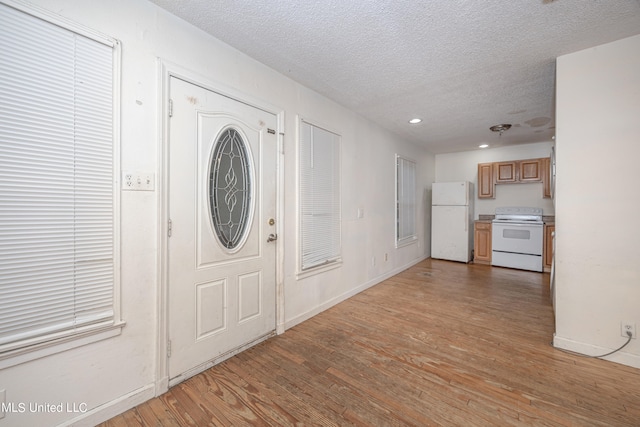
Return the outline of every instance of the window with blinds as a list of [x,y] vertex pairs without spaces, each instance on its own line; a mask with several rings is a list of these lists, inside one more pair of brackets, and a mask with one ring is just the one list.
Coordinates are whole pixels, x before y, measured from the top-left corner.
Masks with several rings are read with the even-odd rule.
[[302,271],[338,262],[341,256],[340,223],[340,136],[304,121],[300,121],[299,164],[300,254],[300,266]]
[[396,155],[396,246],[402,246],[417,240],[416,229],[416,164],[412,161]]
[[0,164],[0,354],[69,337],[115,324],[116,246],[116,194],[114,182],[115,153],[114,110],[114,87],[117,49],[114,42],[89,37],[37,16],[0,4]]

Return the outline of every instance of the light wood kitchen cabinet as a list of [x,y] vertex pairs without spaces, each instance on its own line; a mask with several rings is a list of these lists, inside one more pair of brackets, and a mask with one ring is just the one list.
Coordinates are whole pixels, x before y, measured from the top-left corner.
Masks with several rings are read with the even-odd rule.
[[474,263],[491,265],[492,246],[491,248],[492,240],[492,226],[491,222],[485,221],[476,221],[474,227]]
[[495,184],[512,184],[538,182],[542,182],[543,186],[543,198],[551,198],[550,167],[550,158],[540,158],[536,159],[532,159],[487,163],[478,163],[478,199],[495,198]]
[[529,160],[524,160],[519,162],[519,175],[518,180],[522,182],[534,182],[542,180],[542,176],[541,159],[533,159]]
[[550,158],[542,158],[541,160],[542,168],[543,198],[552,198],[551,189],[550,163]]
[[493,170],[494,172],[493,163],[479,163],[478,166],[478,198],[494,198],[494,191],[495,187]]
[[544,224],[544,236],[543,259],[543,268],[545,272],[550,272],[553,259],[553,243],[555,228],[555,224]]
[[507,162],[501,162],[495,163],[496,183],[509,183],[516,182],[517,178],[517,162],[513,161]]

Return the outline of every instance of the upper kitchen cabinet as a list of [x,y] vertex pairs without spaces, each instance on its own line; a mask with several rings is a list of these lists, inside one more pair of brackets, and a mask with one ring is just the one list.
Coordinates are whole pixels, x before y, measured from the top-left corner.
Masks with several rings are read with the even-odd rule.
[[543,198],[551,198],[549,171],[550,163],[549,158],[539,158],[537,159],[532,159],[486,163],[482,163],[478,164],[478,198],[482,199],[491,198],[495,198],[495,184],[512,184],[536,182],[543,182]]
[[494,169],[492,163],[479,163],[478,166],[478,198],[494,198]]
[[552,196],[551,185],[551,181],[550,158],[543,158],[541,164],[542,171],[543,193],[543,198],[551,198]]
[[513,161],[505,162],[494,163],[494,166],[496,174],[496,183],[511,183],[516,182],[517,178],[517,162]]
[[538,182],[542,181],[542,174],[541,167],[542,159],[533,159],[529,160],[524,160],[519,162],[519,180],[523,182]]

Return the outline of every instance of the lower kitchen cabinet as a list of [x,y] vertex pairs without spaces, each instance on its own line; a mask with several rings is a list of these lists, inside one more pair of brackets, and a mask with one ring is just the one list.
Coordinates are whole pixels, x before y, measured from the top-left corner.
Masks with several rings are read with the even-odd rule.
[[545,272],[550,272],[553,259],[553,243],[555,228],[555,224],[544,224],[544,236],[543,259],[543,268]]
[[474,227],[474,263],[491,265],[492,246],[491,248],[492,240],[492,224],[488,221],[476,221]]

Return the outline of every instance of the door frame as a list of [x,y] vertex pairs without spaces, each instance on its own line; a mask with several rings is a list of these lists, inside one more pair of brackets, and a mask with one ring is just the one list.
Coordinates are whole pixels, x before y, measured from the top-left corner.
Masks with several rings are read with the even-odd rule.
[[[283,282],[284,242],[283,236],[284,224],[284,199],[283,195],[284,181],[284,119],[285,113],[283,109],[231,87],[171,62],[158,58],[158,77],[160,98],[158,104],[158,148],[157,211],[158,255],[157,264],[158,268],[157,307],[157,331],[155,393],[156,397],[169,389],[168,338],[169,328],[168,237],[169,199],[168,195],[169,179],[169,83],[172,76],[275,115],[277,123],[276,192],[276,231],[280,235],[276,242],[276,266],[275,270],[276,290],[276,334],[284,333],[284,286]],[[217,363],[245,349],[241,347],[236,351],[223,355]]]

